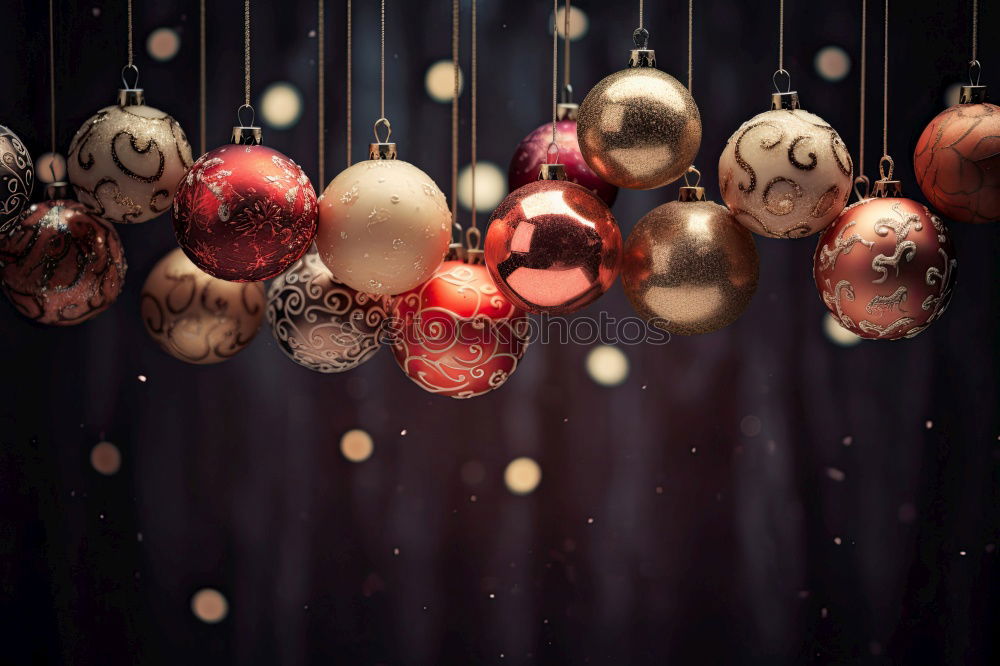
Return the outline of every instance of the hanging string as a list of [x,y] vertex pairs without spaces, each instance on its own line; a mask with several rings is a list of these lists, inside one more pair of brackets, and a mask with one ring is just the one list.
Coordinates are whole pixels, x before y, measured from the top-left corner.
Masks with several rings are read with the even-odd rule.
[[[857,168],[858,175],[855,179],[855,191],[859,199],[865,199],[868,193],[869,179],[864,175],[866,118],[866,63],[867,41],[867,0],[862,0],[860,69],[859,114],[859,144]],[[863,184],[865,188],[865,194],[861,193],[856,187]]]
[[563,37],[564,50],[563,59],[563,80],[564,90],[567,96],[566,102],[572,101],[568,97],[571,89],[570,76],[570,34],[569,30],[570,26],[571,4],[571,0],[565,0],[564,14]]
[[784,71],[784,0],[779,0],[779,41],[778,64],[778,71]]
[[132,0],[127,0],[127,20],[128,26],[127,30],[128,38],[128,57],[127,64],[128,68],[134,67],[133,56],[133,11]]
[[317,82],[318,104],[318,119],[317,123],[318,137],[318,164],[319,186],[323,187],[325,183],[325,108],[324,100],[325,96],[324,27],[324,0],[317,0]]
[[558,0],[553,0],[553,29],[552,52],[552,109],[551,132],[551,141],[547,151],[547,163],[554,163],[558,157],[557,134],[557,94],[558,68],[557,64],[558,44],[558,38],[556,26],[556,21],[558,5]]
[[471,220],[469,232],[470,247],[478,249],[478,238],[476,200],[477,135],[477,69],[478,65],[477,46],[477,0],[472,0],[471,7],[471,136],[470,140],[471,154],[471,163],[470,167],[471,183],[470,203],[471,207]]
[[969,77],[970,85],[974,85],[978,86],[980,83],[981,65],[977,58],[978,50],[978,0],[973,0],[972,16],[972,54],[969,66]]
[[385,0],[381,0],[380,19],[380,118],[385,118]]
[[200,153],[204,154],[207,149],[206,145],[207,87],[206,58],[206,0],[200,0],[199,15],[199,127]]
[[346,164],[349,168],[352,163],[351,153],[352,137],[352,0],[347,0],[346,5],[346,93],[345,97],[346,101],[346,135],[345,139],[346,147]]
[[51,165],[53,181],[55,179],[56,127],[56,99],[55,95],[54,34],[53,5],[53,0],[49,0],[49,41],[50,107],[50,151],[53,156]]
[[460,76],[459,56],[460,32],[460,0],[452,0],[452,37],[453,93],[451,109],[451,203],[453,240],[456,233],[460,236],[462,230],[458,218],[458,200],[457,193],[459,150],[459,98]]
[[639,0],[639,21],[638,30],[640,31],[644,30],[644,4],[643,0]]
[[693,0],[689,0],[688,5],[688,85],[689,93],[693,93],[693,7]]
[[[893,166],[894,166],[892,158],[888,155],[888,89],[889,85],[888,76],[889,42],[889,0],[885,0],[884,5],[884,40],[883,63],[883,123],[882,140],[883,154],[879,164],[880,175],[882,179],[890,180],[892,178]],[[886,163],[888,166],[888,174],[883,169]]]
[[250,107],[250,73],[251,63],[250,40],[250,0],[244,0],[244,53],[244,105]]

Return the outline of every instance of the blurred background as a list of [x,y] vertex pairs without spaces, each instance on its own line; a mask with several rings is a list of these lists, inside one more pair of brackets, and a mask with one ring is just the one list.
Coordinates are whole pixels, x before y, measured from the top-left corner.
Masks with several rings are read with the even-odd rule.
[[[948,314],[915,340],[865,343],[832,325],[810,279],[814,241],[756,240],[762,258],[760,287],[747,313],[727,330],[658,346],[534,345],[508,384],[484,397],[461,402],[427,395],[402,374],[387,351],[347,375],[323,376],[298,367],[279,351],[266,324],[248,350],[220,366],[190,367],[164,354],[145,334],[139,312],[139,292],[149,270],[175,243],[169,216],[119,230],[128,253],[128,281],[117,305],[87,324],[62,330],[31,325],[5,303],[0,310],[0,347],[6,350],[0,399],[0,662],[15,664],[996,664],[1000,658],[997,601],[1000,453],[998,226],[952,224],[961,271]],[[479,203],[481,224],[505,193],[507,163],[519,140],[549,116],[552,8],[545,0],[479,0]],[[777,54],[777,1],[695,0],[694,89],[705,127],[698,168],[717,199],[716,157],[738,124],[768,107]],[[401,154],[450,190],[450,67],[450,1],[386,1],[387,110]],[[956,99],[970,53],[971,0],[892,3],[889,146],[909,197],[923,199],[912,175],[912,149],[926,122]],[[253,98],[269,145],[291,156],[317,179],[316,5],[306,0],[253,1]],[[790,2],[786,9],[786,66],[806,108],[826,118],[857,151],[860,2]],[[57,138],[62,151],[85,118],[114,100],[126,54],[125,1],[56,2]],[[198,2],[135,2],[136,59],[148,102],[175,116],[198,148]],[[2,0],[0,122],[18,133],[36,157],[48,149],[47,8],[44,2]],[[577,1],[571,23],[573,80],[578,102],[601,77],[626,65],[638,2]],[[208,1],[208,149],[227,141],[242,94],[240,2]],[[363,158],[378,111],[378,2],[354,0],[354,160]],[[327,179],[344,167],[344,2],[327,0]],[[686,3],[649,0],[645,20],[661,68],[682,78],[686,69]],[[874,176],[881,132],[881,2],[870,8],[868,172]],[[1000,6],[984,1],[980,21],[983,80],[1000,88]],[[649,192],[623,191],[613,209],[625,234],[647,210],[676,197],[676,185]],[[469,0],[463,0],[463,165],[468,163]],[[632,314],[619,284],[579,316]]]

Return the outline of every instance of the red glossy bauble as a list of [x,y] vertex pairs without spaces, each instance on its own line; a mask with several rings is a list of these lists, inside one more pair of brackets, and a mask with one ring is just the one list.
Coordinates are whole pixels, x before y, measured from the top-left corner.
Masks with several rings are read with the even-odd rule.
[[114,303],[123,288],[126,269],[126,261],[119,236],[111,224],[90,214],[82,204],[67,200],[51,200],[31,206],[8,234],[0,236],[0,282],[4,292],[19,312],[28,318],[43,324],[70,325],[81,323],[97,315]]
[[182,180],[174,200],[174,225],[178,243],[196,265],[211,276],[230,281],[262,281],[280,274],[304,254],[315,236],[317,227],[316,195],[310,180],[296,163],[278,151],[259,145],[226,145],[211,151],[199,158]]
[[539,180],[510,193],[493,213],[485,242],[486,264],[497,286],[517,307],[536,313],[566,314],[578,310],[600,297],[612,284],[619,274],[622,252],[622,237],[615,218],[602,200],[583,187],[563,180]]
[[394,298],[387,334],[393,343],[393,352],[400,367],[415,383],[428,392],[455,398],[467,398],[481,395],[501,386],[515,370],[527,347],[529,324],[527,316],[499,293],[484,266],[451,260],[443,263],[427,282]]
[[919,137],[914,154],[914,167],[918,183],[932,206],[948,218],[964,222],[979,223],[1000,220],[1000,107],[992,104],[979,103],[975,104],[958,104],[947,109],[934,118]]
[[923,205],[910,199],[889,197],[867,199],[848,207],[825,231],[820,238],[814,258],[814,278],[822,300],[842,326],[864,338],[892,340],[916,336],[945,311],[951,296],[956,266],[955,252],[946,226]]
[[[589,190],[598,196],[610,207],[617,198],[618,188],[600,179],[590,168],[582,157],[577,137],[577,122],[573,119],[564,119],[557,123],[557,143],[559,150],[557,161],[566,166],[566,179]],[[508,175],[509,190],[513,191],[538,179],[540,166],[548,161],[548,150],[552,139],[551,122],[539,127],[523,139],[517,147],[511,160]]]

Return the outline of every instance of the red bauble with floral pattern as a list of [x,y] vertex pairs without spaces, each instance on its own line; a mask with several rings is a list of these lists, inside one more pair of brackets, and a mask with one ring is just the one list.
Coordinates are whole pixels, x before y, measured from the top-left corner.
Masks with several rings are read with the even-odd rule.
[[206,153],[192,167],[184,177],[174,199],[174,226],[179,245],[196,265],[211,276],[230,281],[262,281],[280,274],[305,253],[316,234],[317,216],[316,194],[308,177],[296,163],[278,151],[259,145],[226,145]]
[[428,392],[455,398],[467,398],[481,395],[501,386],[515,370],[528,344],[529,321],[525,313],[513,305],[495,286],[485,266],[451,260],[444,262],[427,282],[393,299],[387,337],[392,341],[394,355],[401,368],[415,383]]

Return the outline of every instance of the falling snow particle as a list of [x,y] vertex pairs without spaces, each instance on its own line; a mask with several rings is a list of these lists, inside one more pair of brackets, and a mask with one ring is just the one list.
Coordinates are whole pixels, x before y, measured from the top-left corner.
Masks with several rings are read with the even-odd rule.
[[849,435],[842,438],[842,444],[846,447],[848,447],[852,445],[853,441],[853,437]]
[[968,553],[964,550],[960,551],[959,550],[959,555],[964,557]]
[[589,524],[593,524],[594,522],[594,518],[591,517],[587,519],[587,523]]
[[834,481],[839,482],[843,482],[846,477],[845,473],[841,470],[836,468],[830,467],[826,467],[826,473],[827,477]]
[[664,490],[662,486],[657,486],[655,489],[656,494],[661,495],[663,494]]
[[393,549],[393,553],[396,557],[397,556],[400,554],[400,549],[397,547]]
[[821,618],[826,619],[828,616],[828,609],[824,606],[821,610]]
[[925,423],[925,428],[929,430],[930,429],[933,427],[933,421],[929,420],[928,419]]
[[407,429],[403,429],[400,431],[400,435],[402,436],[406,436],[407,434]]
[[839,546],[840,545],[842,544],[842,539],[839,537],[835,537],[834,539],[834,543]]
[[144,383],[147,381],[147,377],[145,375],[141,374],[137,377],[140,382]]

